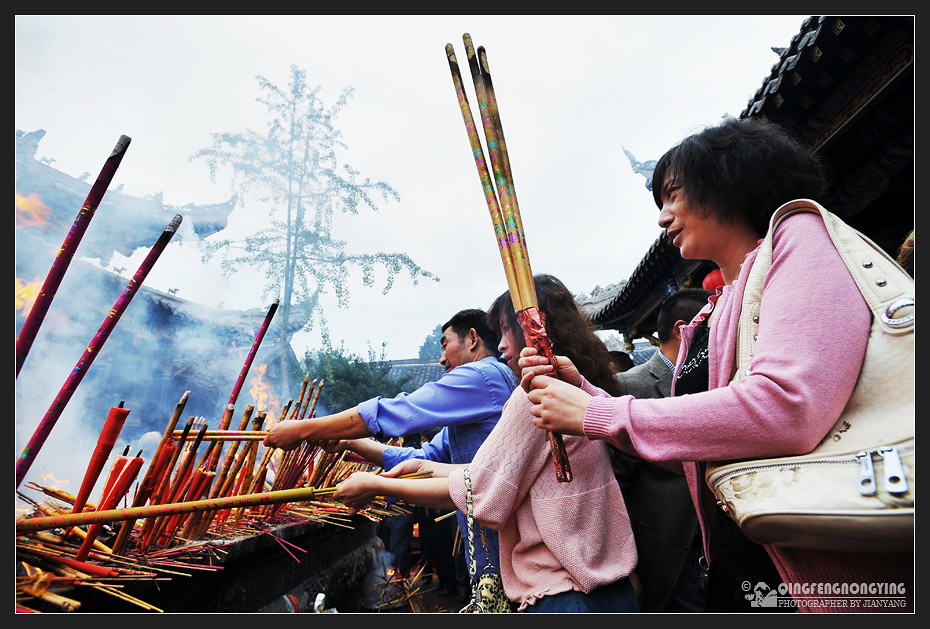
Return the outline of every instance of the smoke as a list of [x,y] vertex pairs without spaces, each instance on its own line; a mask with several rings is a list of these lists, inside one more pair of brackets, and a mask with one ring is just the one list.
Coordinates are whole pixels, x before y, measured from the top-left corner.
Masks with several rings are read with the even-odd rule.
[[[33,499],[26,487],[29,482],[77,493],[110,408],[122,403],[130,412],[90,500],[96,501],[113,459],[129,447],[131,457],[142,451],[144,473],[185,390],[191,393],[177,425],[182,428],[190,416],[203,417],[212,429],[217,427],[268,308],[236,312],[202,305],[147,287],[143,281],[97,354],[36,455],[19,489]],[[87,244],[83,241],[62,280],[15,383],[15,458],[19,457],[138,267],[128,262],[115,272],[83,259]],[[48,210],[37,219],[17,222],[15,233],[16,275],[19,285],[42,284],[90,187],[49,168],[37,172],[31,155],[17,155],[16,196]],[[262,378],[275,390],[280,379],[281,354],[294,361],[289,347],[282,347],[283,323],[273,318],[238,397],[231,427],[236,429],[248,404],[276,419],[280,411],[277,398],[252,399],[250,392],[261,365]],[[111,243],[118,249],[138,250],[140,243],[153,244],[168,221],[135,219],[135,225],[150,225],[139,232],[120,227],[119,221],[97,221],[95,216],[86,233],[98,242]],[[201,237],[194,219],[184,215],[179,237],[193,247]],[[31,303],[17,301],[15,330],[18,335]],[[214,206],[209,217],[216,229],[224,224]],[[119,216],[129,212],[125,207],[108,207],[106,213]],[[153,271],[172,253],[172,243],[155,263]],[[147,201],[132,210],[156,207],[161,213],[167,209]],[[291,326],[303,325],[298,316]]]

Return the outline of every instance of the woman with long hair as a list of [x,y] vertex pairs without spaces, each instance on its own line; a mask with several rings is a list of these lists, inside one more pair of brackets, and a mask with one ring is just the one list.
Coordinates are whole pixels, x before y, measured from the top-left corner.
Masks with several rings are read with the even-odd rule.
[[[467,467],[471,482],[473,515],[479,524],[499,531],[501,575],[505,592],[521,612],[639,612],[635,590],[629,578],[638,558],[623,498],[611,468],[607,443],[569,436],[563,440],[574,471],[572,482],[558,483],[546,433],[534,427],[527,393],[518,386],[505,406],[501,419]],[[467,509],[464,465],[447,465],[411,459],[380,475],[357,472],[340,484],[334,498],[352,507],[362,507],[375,496],[392,496],[410,504],[429,507]],[[558,279],[548,275],[537,275],[535,281],[539,310],[546,314],[546,331],[557,351],[585,369],[603,390],[619,392],[611,371],[609,353],[569,291]],[[488,311],[490,325],[501,332],[501,358],[517,372],[520,353],[525,345],[509,293],[501,294]],[[396,476],[426,470],[433,473],[430,479],[401,479]]]

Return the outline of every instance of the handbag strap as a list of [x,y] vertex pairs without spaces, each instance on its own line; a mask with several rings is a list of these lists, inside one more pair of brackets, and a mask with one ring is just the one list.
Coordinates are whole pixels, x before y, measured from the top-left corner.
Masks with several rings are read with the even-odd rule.
[[[805,198],[785,203],[773,213],[768,230],[748,276],[741,303],[736,349],[737,367],[733,379],[738,380],[744,377],[754,354],[763,285],[772,263],[774,234],[777,227],[787,217],[800,212],[808,212],[820,215],[837,251],[841,257],[873,314],[873,325],[878,324],[883,331],[892,335],[902,335],[914,331],[914,281],[881,247],[866,236],[845,223],[818,203]],[[905,316],[896,316],[903,310]]]
[[464,469],[464,479],[466,491],[466,517],[468,533],[469,557],[470,555],[469,570],[471,581],[474,583],[476,579],[477,565],[475,557],[474,540],[474,535],[473,531],[474,525],[472,498],[472,492],[468,465]]
[[[469,569],[471,579],[474,583],[477,578],[477,563],[475,554],[474,537],[474,523],[472,497],[472,491],[469,470],[468,466],[464,466],[464,479],[466,491],[466,518],[468,530],[468,539],[470,560]],[[482,545],[484,549],[486,558],[489,560],[485,567],[485,571],[491,567],[489,549],[484,528],[479,525],[480,529]]]

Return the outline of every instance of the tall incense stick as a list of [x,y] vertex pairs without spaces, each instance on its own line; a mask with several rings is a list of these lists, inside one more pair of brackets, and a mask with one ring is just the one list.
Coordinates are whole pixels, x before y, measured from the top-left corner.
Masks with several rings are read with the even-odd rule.
[[33,435],[16,462],[16,487],[18,488],[61,414],[130,302],[177,230],[182,220],[181,215],[176,215],[165,229],[140,266],[106,317],[49,408]]
[[[550,340],[545,330],[545,314],[539,312],[534,283],[522,222],[517,202],[498,109],[487,65],[486,52],[481,46],[476,54],[470,35],[466,33],[463,37],[478,101],[484,131],[494,176],[492,181],[464,88],[452,44],[446,44],[446,51],[456,92],[497,239],[512,301],[527,345],[533,347],[556,368],[557,364]],[[558,482],[571,482],[572,474],[561,434],[550,432],[547,432]],[[496,195],[493,183],[497,185]]]
[[120,164],[131,141],[129,137],[121,135],[111,154],[104,165],[89,193],[59,251],[16,340],[16,360],[15,375],[18,376],[40,327],[73,257],[75,252]]
[[[446,52],[455,89],[477,169],[497,240],[502,262],[509,287],[517,287],[516,273],[514,268],[507,231],[484,155],[483,149],[476,128],[452,44],[446,44]],[[516,305],[520,297],[519,290],[510,292],[515,298],[515,308],[522,309]]]
[[279,305],[279,299],[276,299],[271,306],[255,338],[229,398],[228,404],[235,404],[255,356],[272,319]]

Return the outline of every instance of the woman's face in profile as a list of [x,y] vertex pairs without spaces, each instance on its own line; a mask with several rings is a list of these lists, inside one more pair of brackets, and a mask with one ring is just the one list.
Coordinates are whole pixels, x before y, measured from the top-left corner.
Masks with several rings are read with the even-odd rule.
[[693,204],[689,198],[682,179],[670,171],[665,179],[661,193],[662,207],[659,214],[658,224],[665,231],[672,242],[679,250],[683,258],[690,259],[718,260],[721,252],[725,249],[731,231],[728,225],[722,222],[711,213]]

